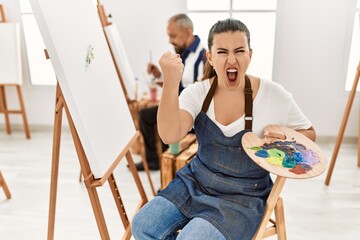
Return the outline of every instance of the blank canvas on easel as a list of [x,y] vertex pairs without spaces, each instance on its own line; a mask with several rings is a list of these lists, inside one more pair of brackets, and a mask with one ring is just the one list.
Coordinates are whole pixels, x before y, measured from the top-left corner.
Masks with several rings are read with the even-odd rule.
[[124,95],[116,71],[99,19],[95,6],[88,0],[31,0],[33,10],[40,28],[44,41],[66,102],[95,178],[101,178],[136,133],[135,127]]
[[136,100],[136,83],[134,74],[126,53],[125,47],[124,46],[119,32],[115,24],[113,22],[112,24],[104,27],[110,46],[114,55],[114,58],[119,69],[128,95],[129,100]]
[[21,54],[19,32],[19,24],[15,23],[0,23],[0,84],[22,84]]

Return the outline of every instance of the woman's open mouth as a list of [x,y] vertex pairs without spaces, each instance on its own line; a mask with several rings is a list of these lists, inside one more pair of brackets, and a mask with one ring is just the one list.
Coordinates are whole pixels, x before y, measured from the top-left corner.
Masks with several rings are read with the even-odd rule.
[[227,74],[228,80],[232,82],[236,80],[237,79],[237,75],[238,73],[237,69],[227,69]]

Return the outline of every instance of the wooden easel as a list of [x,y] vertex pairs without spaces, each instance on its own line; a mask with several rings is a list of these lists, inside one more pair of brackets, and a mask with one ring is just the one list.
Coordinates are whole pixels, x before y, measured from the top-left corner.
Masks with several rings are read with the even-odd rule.
[[[337,157],[341,144],[344,134],[347,123],[351,109],[355,96],[357,87],[358,85],[360,74],[360,62],[359,62],[356,73],[347,103],[345,111],[343,117],[334,149],[332,157],[327,174],[325,181],[325,185],[329,185],[332,174],[336,161]],[[360,167],[360,138],[358,140],[358,157],[357,166]],[[359,134],[358,136],[360,137],[360,127],[359,130]]]
[[[22,88],[20,84],[0,84],[0,113],[4,113],[5,119],[6,131],[9,135],[12,132],[10,123],[9,114],[21,114],[23,119],[24,129],[26,136],[26,138],[30,139],[30,132],[27,120],[27,116],[26,115],[22,92]],[[20,110],[14,110],[8,109],[7,104],[5,90],[6,85],[7,86],[15,86],[17,91],[18,96],[20,105]],[[5,23],[6,21],[5,13],[2,5],[0,3],[0,13],[1,19],[0,23]]]
[[4,178],[0,170],[0,187],[2,187],[4,192],[7,199],[10,199],[11,198],[11,194]]
[[115,179],[113,175],[113,171],[125,155],[140,195],[141,199],[138,205],[137,210],[141,208],[148,201],[129,149],[139,135],[138,131],[111,166],[109,170],[105,173],[103,177],[99,179],[95,179],[92,172],[80,139],[70,113],[68,109],[59,84],[58,82],[56,90],[55,118],[54,123],[53,143],[52,164],[51,178],[50,197],[49,211],[48,228],[48,239],[54,239],[54,233],[55,215],[58,174],[60,147],[62,120],[62,113],[65,108],[67,118],[81,168],[82,175],[84,176],[84,182],[88,192],[89,197],[93,210],[95,216],[101,239],[110,239],[97,191],[97,187],[103,186],[106,181],[108,182],[122,222],[125,229],[125,233],[122,239],[130,239],[131,235],[131,231],[130,222],[120,195]]
[[[105,37],[108,44],[109,48],[115,67],[118,76],[124,93],[126,98],[131,115],[133,119],[133,121],[137,130],[139,129],[138,119],[139,105],[135,97],[135,100],[131,100],[128,95],[122,75],[115,59],[113,51],[110,46],[106,33],[104,30]],[[140,149],[140,153],[142,161],[146,174],[148,178],[151,189],[154,196],[156,195],[156,193],[150,173],[147,161],[146,160],[144,149],[142,146]],[[112,24],[108,21],[108,17],[105,12],[104,7],[100,2],[101,1],[97,0],[97,4],[98,12],[102,26],[103,28],[110,25]],[[141,134],[140,139],[143,138]]]
[[1,19],[0,22],[6,22],[6,19],[4,9],[1,3],[0,6],[0,15]]

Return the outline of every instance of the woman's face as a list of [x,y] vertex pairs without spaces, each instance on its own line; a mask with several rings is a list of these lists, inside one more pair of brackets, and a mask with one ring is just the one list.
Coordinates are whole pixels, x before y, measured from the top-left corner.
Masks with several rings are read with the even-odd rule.
[[211,52],[207,52],[207,58],[211,65],[213,65],[218,77],[218,83],[219,87],[224,87],[230,89],[244,88],[244,77],[251,59],[252,50],[248,46],[246,34],[243,32],[237,31],[235,32],[227,32],[215,34],[213,40],[213,45],[210,51]]

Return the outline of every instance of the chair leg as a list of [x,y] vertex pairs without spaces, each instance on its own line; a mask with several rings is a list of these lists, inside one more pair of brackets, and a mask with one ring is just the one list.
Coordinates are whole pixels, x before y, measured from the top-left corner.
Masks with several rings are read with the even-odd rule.
[[279,197],[274,210],[275,215],[276,225],[277,236],[278,240],[286,240],[286,234],[285,219],[284,214],[283,201],[281,197]]

